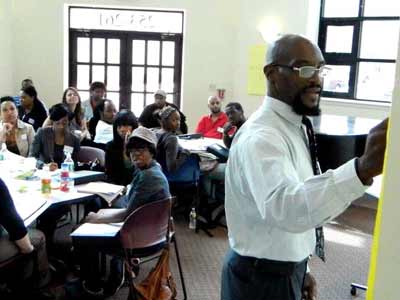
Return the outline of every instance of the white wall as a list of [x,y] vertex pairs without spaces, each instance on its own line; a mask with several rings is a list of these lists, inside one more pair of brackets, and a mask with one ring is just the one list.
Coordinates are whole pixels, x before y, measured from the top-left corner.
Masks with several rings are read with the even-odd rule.
[[0,95],[14,95],[13,84],[14,64],[12,30],[12,25],[11,0],[0,0],[0,35],[1,39],[0,46]]
[[[250,1],[241,1],[240,6],[239,29],[236,44],[236,54],[234,80],[234,93],[235,99],[243,104],[247,116],[256,109],[262,101],[263,96],[253,96],[247,94],[248,58],[249,46],[260,44],[265,44],[266,42],[259,30],[260,27],[267,31],[273,30],[276,26],[276,34],[281,33],[294,33],[306,35],[308,26],[308,18],[314,16],[309,16],[308,1],[295,1],[285,0],[277,1],[254,0]],[[318,14],[314,17],[318,20]]]
[[176,0],[164,1],[160,0],[146,1],[121,1],[115,0],[87,1],[79,0],[74,1],[62,0],[14,0],[14,14],[19,19],[14,23],[16,35],[14,39],[16,47],[15,54],[18,58],[15,63],[15,76],[17,80],[14,85],[14,89],[18,90],[20,80],[28,76],[32,76],[40,97],[44,99],[48,106],[59,101],[64,87],[63,81],[64,67],[64,30],[63,17],[64,3],[73,4],[110,5],[108,6],[184,9],[186,13],[186,25],[184,35],[183,102],[183,109],[188,118],[190,127],[192,130],[202,114],[207,113],[207,99],[210,94],[216,92],[208,88],[214,86],[227,88],[227,97],[232,97],[233,80],[232,75],[234,66],[232,62],[234,58],[231,50],[236,35],[235,28],[235,22],[237,18],[237,6],[233,0],[204,0],[200,1]]

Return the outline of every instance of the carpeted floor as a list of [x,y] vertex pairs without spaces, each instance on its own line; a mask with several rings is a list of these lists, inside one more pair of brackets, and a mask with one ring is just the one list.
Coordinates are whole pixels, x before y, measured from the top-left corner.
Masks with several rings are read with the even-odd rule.
[[[336,300],[365,299],[365,292],[360,291],[356,297],[350,296],[350,284],[354,282],[365,284],[367,280],[371,243],[376,211],[376,201],[362,200],[357,202],[357,206],[351,206],[341,215],[325,227],[327,261],[324,263],[317,258],[311,258],[310,268],[318,283],[318,300]],[[222,262],[228,246],[227,233],[226,229],[219,227],[211,231],[215,235],[210,238],[203,232],[196,233],[188,228],[188,224],[183,217],[175,217],[176,236],[180,252],[181,259],[188,295],[187,299],[194,300],[220,300],[220,277]],[[171,251],[171,269],[178,287],[178,299],[183,299],[174,251]],[[118,300],[127,299],[128,288],[124,287],[115,295],[109,299]],[[142,266],[140,279],[145,276],[154,264],[150,263]]]
[[[365,293],[361,291],[355,298],[350,295],[350,283],[354,282],[361,283],[366,283],[369,265],[370,250],[372,239],[372,233],[376,210],[370,208],[350,206],[348,210],[325,228],[327,259],[325,264],[317,258],[311,259],[310,267],[318,282],[318,300],[330,300],[365,299]],[[228,246],[226,230],[220,227],[211,231],[215,236],[211,238],[202,233],[196,234],[189,229],[186,222],[179,220],[176,223],[177,237],[183,265],[189,300],[219,300],[221,264],[226,250]],[[177,272],[174,254],[171,258],[171,268],[179,288],[180,286],[179,277]],[[122,288],[112,299],[126,299],[127,293],[127,288]],[[183,299],[182,292],[178,290],[178,299]]]

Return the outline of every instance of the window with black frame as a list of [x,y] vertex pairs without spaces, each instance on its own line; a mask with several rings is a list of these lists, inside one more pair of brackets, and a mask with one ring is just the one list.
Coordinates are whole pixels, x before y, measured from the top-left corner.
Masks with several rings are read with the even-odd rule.
[[325,78],[323,96],[327,97],[386,103],[390,103],[394,86],[395,74],[395,67],[398,47],[400,16],[400,0],[321,0],[321,8],[319,34],[318,42],[328,66],[331,70]]
[[135,9],[79,7],[69,6],[69,85],[77,88],[83,101],[89,98],[89,83],[96,81],[105,82],[107,89],[106,97],[114,101],[118,108],[130,108],[136,115],[140,115],[145,106],[154,102],[154,92],[162,88],[167,94],[167,101],[174,103],[179,107],[181,99],[182,43],[183,39],[183,12],[179,11],[144,10]]

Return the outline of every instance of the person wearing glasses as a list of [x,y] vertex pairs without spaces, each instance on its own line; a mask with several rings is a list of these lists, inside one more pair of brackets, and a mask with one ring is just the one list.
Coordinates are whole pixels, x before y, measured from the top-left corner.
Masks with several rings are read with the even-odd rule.
[[353,159],[334,170],[329,170],[319,175],[318,161],[311,151],[311,145],[315,146],[308,117],[320,114],[320,97],[323,86],[323,77],[327,70],[321,51],[316,44],[301,36],[289,34],[281,37],[269,48],[264,69],[264,73],[267,80],[267,95],[261,106],[243,125],[236,135],[231,145],[225,180],[225,206],[230,246],[223,265],[221,295],[221,300],[240,300],[249,299],[258,300],[277,299],[284,300],[317,299],[316,282],[312,275],[306,271],[309,257],[314,253],[323,258],[322,239],[316,228],[331,220],[341,213],[356,199],[362,196],[368,186],[372,184],[373,177],[381,173],[386,145],[387,119],[369,131],[364,154],[358,158]]
[[[92,212],[86,217],[85,222],[92,223],[110,223],[123,222],[134,210],[143,205],[170,197],[170,192],[168,182],[159,165],[155,160],[157,139],[156,135],[150,129],[143,127],[137,127],[129,137],[126,147],[126,151],[132,162],[135,166],[131,187],[127,195],[125,196],[127,205],[125,208],[106,209],[102,209],[96,213]],[[103,288],[98,260],[100,249],[108,254],[112,254],[113,249],[121,249],[119,235],[101,246],[93,244],[93,247],[88,247],[85,243],[85,247],[79,248],[77,250],[81,259],[81,264],[82,286],[85,293],[92,296],[109,296],[115,293],[122,285],[124,281],[123,263],[118,263],[118,259],[112,258],[109,277]]]

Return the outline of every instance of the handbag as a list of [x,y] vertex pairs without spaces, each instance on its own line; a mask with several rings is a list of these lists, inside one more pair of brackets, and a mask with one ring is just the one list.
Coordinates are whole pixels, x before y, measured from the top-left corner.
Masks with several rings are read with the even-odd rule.
[[161,255],[156,265],[146,278],[140,283],[134,285],[136,292],[136,300],[171,300],[176,299],[177,292],[175,282],[169,268],[169,246],[163,250]]
[[226,163],[228,159],[229,153],[229,149],[228,149],[224,147],[219,144],[215,143],[207,147],[206,150],[214,155],[218,158],[218,162],[222,163]]

